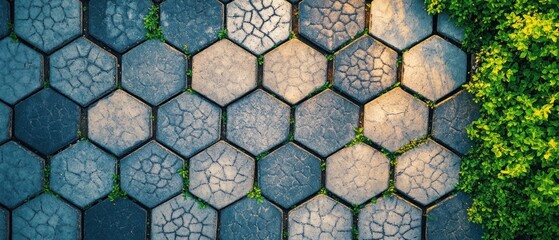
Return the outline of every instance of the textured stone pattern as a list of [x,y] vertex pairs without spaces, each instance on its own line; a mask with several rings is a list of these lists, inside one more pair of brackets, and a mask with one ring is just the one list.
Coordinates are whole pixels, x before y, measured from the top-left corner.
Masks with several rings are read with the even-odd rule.
[[13,104],[25,97],[37,89],[42,85],[43,71],[43,58],[41,55],[25,45],[18,43],[13,43],[10,38],[5,38],[0,41],[0,64],[0,99],[10,104]]
[[0,102],[0,144],[7,140],[11,137],[11,125],[12,109],[8,106]]
[[358,228],[359,232],[359,239],[403,239],[408,240],[421,239],[421,231],[422,213],[420,209],[414,206],[398,197],[392,196],[394,197],[384,197],[379,199],[374,203],[368,204],[365,208],[360,211],[359,216]]
[[[0,1],[0,38],[1,38],[9,34],[9,29],[8,24],[10,19],[10,13],[9,8],[10,6],[8,1]],[[3,235],[0,235],[0,240],[2,236]]]
[[289,212],[288,222],[289,226],[288,229],[289,239],[326,239],[330,240],[341,239],[351,239],[352,235],[352,215],[349,208],[325,195],[320,194]]
[[244,239],[248,240],[253,239],[281,239],[282,233],[282,210],[266,200],[258,204],[254,199],[245,198],[222,210],[221,215],[222,220],[220,222],[220,239],[227,240],[239,240]]
[[8,213],[9,213],[7,209],[4,209],[0,207],[0,240],[5,240],[9,239],[8,230],[10,228],[8,228],[10,220]]
[[300,33],[307,38],[326,50],[331,52],[336,49],[359,33],[362,32],[365,26],[365,2],[358,0],[303,0],[299,5],[299,13]]
[[116,87],[116,71],[117,59],[101,48],[95,45],[87,39],[80,38],[54,53],[49,59],[50,67],[50,85],[81,105],[86,106],[99,97]]
[[147,211],[128,199],[119,199],[114,202],[111,202],[107,199],[86,210],[84,216],[84,239],[117,239],[140,240],[145,240],[147,231]]
[[441,13],[437,15],[438,19],[437,28],[437,32],[454,40],[454,41],[461,42],[464,38],[464,29],[458,27],[456,21],[452,19],[445,13]]
[[44,160],[40,158],[28,150],[14,142],[9,142],[0,146],[0,182],[3,184],[0,184],[0,203],[10,208],[16,207],[20,203],[27,198],[37,193],[42,190],[43,180],[43,175]]
[[319,52],[298,40],[294,39],[267,53],[264,58],[263,86],[277,94],[291,104],[295,104],[307,96],[321,86],[325,84],[327,75],[327,60],[325,56]]
[[460,191],[458,194],[450,197],[427,210],[427,229],[426,233],[427,239],[441,240],[445,239],[456,240],[462,239],[467,240],[481,239],[482,235],[482,229],[480,225],[474,224],[468,221],[468,215],[466,210],[472,206],[472,200],[470,196]]

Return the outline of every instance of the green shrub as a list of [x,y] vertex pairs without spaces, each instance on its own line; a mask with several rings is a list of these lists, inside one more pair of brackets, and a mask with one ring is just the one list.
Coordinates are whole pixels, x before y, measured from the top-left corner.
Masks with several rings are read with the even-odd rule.
[[471,81],[465,86],[481,106],[481,118],[473,123],[467,130],[476,145],[463,160],[462,166],[460,190],[473,194],[474,204],[468,211],[471,221],[482,224],[486,239],[512,239],[516,238],[545,239],[559,239],[559,56],[559,1],[555,0],[425,0],[430,13],[446,12],[464,28],[466,35],[463,45],[469,51],[475,53],[477,57]]

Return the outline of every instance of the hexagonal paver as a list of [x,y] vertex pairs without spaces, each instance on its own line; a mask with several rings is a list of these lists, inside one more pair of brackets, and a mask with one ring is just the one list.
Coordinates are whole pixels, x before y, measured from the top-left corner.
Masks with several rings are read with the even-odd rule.
[[464,38],[464,29],[458,27],[456,21],[455,21],[449,17],[450,16],[445,13],[441,13],[437,15],[438,19],[437,26],[437,32],[458,42],[461,42]]
[[288,143],[270,154],[258,162],[258,182],[263,195],[285,208],[289,208],[316,192],[320,189],[321,177],[321,160],[293,143]]
[[433,19],[427,12],[423,0],[375,0],[371,5],[371,12],[369,33],[385,41],[399,50],[403,50],[410,47],[414,43],[428,36],[432,33],[432,25]]
[[217,225],[217,212],[212,208],[199,208],[194,198],[186,198],[182,195],[178,195],[152,210],[151,215],[151,240],[166,239],[216,239]]
[[158,40],[153,39],[145,42],[123,55],[122,64],[122,87],[151,104],[156,105],[167,99],[186,88],[186,67],[187,61],[185,55]]
[[21,99],[25,97],[37,89],[42,86],[43,72],[43,58],[41,55],[30,48],[20,43],[13,43],[10,38],[6,38],[0,41],[0,64],[0,99],[10,104],[14,104]]
[[467,209],[472,206],[472,200],[468,195],[460,191],[459,193],[446,199],[442,202],[428,209],[427,210],[427,220],[426,233],[427,239],[440,240],[446,239],[455,240],[463,239],[466,240],[473,240],[482,239],[482,229],[480,225],[474,224],[468,221]]
[[113,185],[112,176],[115,172],[116,166],[116,159],[89,142],[85,141],[81,141],[76,144],[55,155],[50,161],[50,188],[54,191],[78,206],[83,208],[98,199],[108,194],[111,190]]
[[27,198],[37,193],[42,190],[43,178],[43,172],[44,160],[34,154],[23,147],[14,142],[9,142],[0,146],[0,182],[3,182],[0,185],[0,203],[10,208],[13,208]]
[[253,159],[241,152],[224,141],[220,141],[190,159],[190,184],[189,189],[191,193],[199,197],[216,208],[220,209],[239,199],[248,193],[253,188],[254,173],[255,163]]
[[354,129],[357,128],[359,119],[359,107],[330,90],[327,90],[300,104],[296,109],[295,114],[295,127],[294,136],[295,140],[303,144],[316,152],[323,157],[327,156],[346,144],[354,138]]
[[157,116],[157,130],[156,137],[158,141],[184,156],[188,157],[216,142],[219,138],[221,130],[220,118],[221,116],[221,109],[217,106],[207,101],[198,95],[187,93],[183,93],[159,108]]
[[140,240],[146,240],[147,218],[147,211],[128,199],[119,199],[114,202],[111,202],[107,199],[100,203],[86,210],[84,216],[84,239],[117,239]]
[[429,111],[427,105],[399,88],[396,88],[365,105],[364,114],[364,135],[372,140],[372,141],[393,152],[397,150],[413,140],[421,138],[427,134]]
[[89,1],[88,15],[89,33],[93,36],[117,51],[122,53],[130,48],[144,39],[147,32],[143,25],[144,19],[148,12],[148,8],[152,4],[148,1],[126,0],[96,0],[94,1]]
[[363,104],[397,82],[397,53],[369,36],[363,36],[348,46],[336,53],[334,63],[334,86]]
[[327,60],[325,56],[297,39],[293,39],[277,48],[266,54],[264,60],[264,64],[263,83],[264,87],[278,94],[289,103],[294,104],[298,102],[318,88],[325,84],[327,76]]
[[117,59],[101,48],[84,38],[79,38],[56,52],[49,58],[50,62],[50,83],[52,87],[58,90],[81,105],[85,106],[116,87],[116,71]]
[[88,111],[88,135],[90,139],[106,148],[114,154],[120,156],[141,144],[151,136],[151,123],[150,118],[151,114],[151,110],[148,106],[121,90],[118,90],[94,104]]
[[357,0],[303,0],[299,5],[299,18],[300,34],[331,53],[336,49],[359,33],[362,32],[365,26],[365,2]]
[[[8,25],[10,18],[10,6],[8,1],[0,1],[0,38],[1,38],[8,35],[9,33],[9,29]],[[1,234],[0,237],[2,237]]]
[[290,110],[289,106],[279,101],[267,93],[261,90],[257,90],[238,101],[228,106],[227,111],[227,138],[231,141],[254,155],[257,155],[286,140],[289,133],[289,128]]
[[452,190],[459,181],[460,162],[460,158],[445,148],[429,139],[429,141],[413,149],[398,157],[395,172],[395,187],[406,195],[424,205],[427,205]]
[[221,40],[193,57],[193,65],[192,88],[214,101],[221,106],[224,106],[256,87],[256,70],[257,66],[256,57],[236,45],[228,40]]
[[327,158],[326,169],[326,188],[337,195],[341,198],[355,205],[359,205],[380,193],[388,188],[389,173],[390,167],[390,160],[380,152],[365,144],[358,144],[353,146],[345,148],[339,151]]
[[11,130],[12,122],[11,124],[12,113],[12,109],[8,106],[0,102],[0,143],[1,143],[7,140],[11,137]]
[[220,216],[220,239],[226,240],[253,239],[282,239],[282,210],[265,199],[260,204],[254,199],[245,198],[222,210]]
[[152,141],[120,161],[120,168],[121,176],[120,180],[122,189],[132,197],[149,207],[153,207],[181,191],[183,184],[183,179],[177,171],[183,168],[183,160],[156,142]]
[[351,239],[352,235],[352,214],[349,208],[325,195],[320,194],[289,212],[288,229],[289,239]]
[[252,51],[256,55],[262,54],[276,45],[278,45],[289,37],[291,22],[291,4],[283,0],[270,0],[266,1],[250,0],[237,0],[227,5],[227,26],[229,38]]
[[76,209],[61,200],[50,194],[43,194],[24,204],[13,211],[12,222],[12,235],[13,239],[80,239],[80,223],[81,213]]
[[224,13],[223,4],[216,0],[199,1],[193,0],[167,0],[161,4],[161,26],[166,40],[170,43],[182,49],[186,43],[190,52],[196,52],[218,39],[218,33],[222,28],[223,23],[222,20]]
[[9,214],[8,210],[0,207],[0,240],[5,240],[9,239],[8,230],[10,228],[8,228],[10,220]]
[[14,112],[14,135],[19,139],[45,155],[51,154],[68,144],[78,139],[78,133],[80,118],[80,109],[78,105],[51,89],[44,89],[16,105]]
[[81,1],[77,0],[54,1],[48,0],[19,0],[15,2],[15,14],[14,19],[15,27],[15,31],[18,36],[29,42],[43,51],[48,52],[65,42],[77,36],[81,33],[81,20],[82,6]]
[[403,54],[403,77],[402,84],[417,92],[432,101],[437,101],[441,98],[459,87],[466,81],[467,69],[467,57],[465,53],[457,47],[437,36],[433,36],[417,45]]
[[359,239],[403,239],[408,240],[417,239],[421,239],[421,228],[422,214],[421,209],[414,206],[397,196],[391,197],[384,197],[377,200],[376,203],[371,203],[361,210],[359,214],[359,220],[358,224],[359,234]]
[[455,150],[462,154],[466,154],[472,145],[472,141],[468,137],[466,131],[466,127],[479,118],[479,106],[473,100],[473,96],[466,91],[462,91],[440,104],[435,108],[433,116],[433,124],[432,131],[433,137],[441,141]]

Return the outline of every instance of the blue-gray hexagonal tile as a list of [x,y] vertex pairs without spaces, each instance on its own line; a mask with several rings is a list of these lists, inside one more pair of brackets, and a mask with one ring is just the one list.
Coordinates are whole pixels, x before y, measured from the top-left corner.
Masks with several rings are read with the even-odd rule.
[[116,87],[116,71],[117,59],[106,51],[88,40],[84,38],[79,38],[51,55],[49,59],[50,63],[49,79],[51,86],[78,103],[82,106],[86,106],[99,97]]
[[19,103],[15,106],[14,115],[14,133],[15,137],[21,140],[43,154],[48,155],[53,153],[68,144],[78,139],[78,132],[80,120],[80,109],[78,105],[53,90],[49,88],[39,92]]
[[281,239],[282,233],[282,210],[265,199],[261,202],[259,202],[255,199],[244,198],[222,210],[220,216],[220,239],[226,240],[255,239]]
[[453,19],[449,18],[451,17],[445,13],[439,13],[437,16],[438,20],[437,25],[437,32],[458,42],[461,42],[464,38],[465,33],[463,28],[457,26],[457,22]]
[[224,10],[223,4],[216,0],[197,1],[195,0],[167,0],[160,5],[162,31],[166,40],[171,44],[182,49],[186,44],[189,52],[197,52],[201,49],[210,44],[218,39],[218,32],[222,29]]
[[288,229],[289,239],[351,239],[352,235],[352,214],[350,209],[342,204],[327,196],[320,193],[319,195],[300,205],[289,212],[288,221]]
[[21,43],[14,43],[10,38],[6,38],[0,41],[0,64],[0,99],[10,104],[14,104],[21,99],[25,97],[37,89],[42,86],[43,70],[43,57],[38,53]]
[[148,207],[153,207],[181,191],[183,184],[183,179],[177,171],[183,168],[183,160],[156,142],[152,141],[120,161],[120,170],[121,174],[120,179],[122,189],[127,193]]
[[7,240],[9,236],[8,233],[9,233],[8,228],[10,220],[8,210],[1,207],[0,208],[0,240]]
[[397,239],[412,240],[421,239],[422,217],[422,210],[397,196],[377,198],[376,202],[367,204],[367,206],[360,211],[358,221],[359,239]]
[[[9,25],[10,12],[9,8],[10,6],[8,1],[0,1],[0,38],[1,38],[9,34]],[[1,234],[0,236],[1,238]]]
[[0,143],[2,143],[7,140],[11,137],[11,130],[12,122],[11,124],[12,113],[12,109],[8,106],[0,102]]
[[467,209],[472,206],[472,200],[470,196],[460,191],[458,194],[454,195],[435,205],[427,209],[426,238],[432,240],[477,240],[482,239],[482,227],[477,224],[471,223],[468,219]]
[[45,52],[49,52],[53,49],[68,41],[72,38],[78,36],[81,32],[81,23],[82,5],[80,0],[63,0],[59,1],[43,0],[19,0],[15,2],[15,14],[14,19],[15,27],[15,31],[18,36],[24,39]]
[[227,138],[231,141],[254,155],[258,155],[263,152],[286,140],[289,133],[289,120],[290,110],[289,106],[281,102],[266,92],[261,90],[257,90],[227,107]]
[[151,104],[156,105],[167,99],[186,88],[186,65],[187,63],[185,55],[158,40],[153,39],[145,42],[126,53],[123,57],[122,62],[122,87]]
[[13,239],[43,239],[47,240],[68,239],[80,239],[81,231],[80,221],[81,217],[80,211],[50,194],[43,194],[24,204],[13,211],[12,218],[12,235]]
[[115,172],[116,166],[116,159],[110,155],[89,142],[85,141],[81,141],[76,144],[55,155],[50,161],[50,188],[54,191],[78,206],[83,208],[98,199],[108,194],[111,190],[113,185],[112,176]]
[[112,202],[108,199],[107,199],[85,211],[84,218],[84,240],[111,239],[146,240],[147,224],[147,211],[130,200],[128,199],[118,199],[114,202]]
[[88,16],[89,33],[93,36],[117,51],[121,53],[124,52],[145,38],[147,31],[144,27],[144,18],[147,14],[151,3],[150,1],[124,0],[97,0],[93,1],[89,1]]

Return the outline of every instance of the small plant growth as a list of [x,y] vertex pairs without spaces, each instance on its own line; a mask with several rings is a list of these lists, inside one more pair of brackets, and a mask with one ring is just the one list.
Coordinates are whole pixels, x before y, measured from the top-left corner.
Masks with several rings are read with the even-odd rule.
[[113,187],[111,191],[108,196],[108,198],[111,202],[115,202],[117,199],[122,198],[127,198],[127,196],[126,192],[123,191],[120,186],[119,175],[115,174],[112,175],[113,183]]
[[148,13],[144,18],[144,27],[147,31],[146,36],[147,39],[157,39],[161,41],[162,42],[164,42],[163,32],[159,22],[159,7],[154,5],[152,5],[149,9]]
[[257,185],[256,183],[255,183],[252,190],[247,194],[247,197],[251,199],[255,199],[257,203],[263,203],[264,201],[264,197],[262,195],[261,190]]
[[221,29],[218,33],[218,39],[222,40],[223,39],[227,38],[228,36],[228,30],[226,29]]

